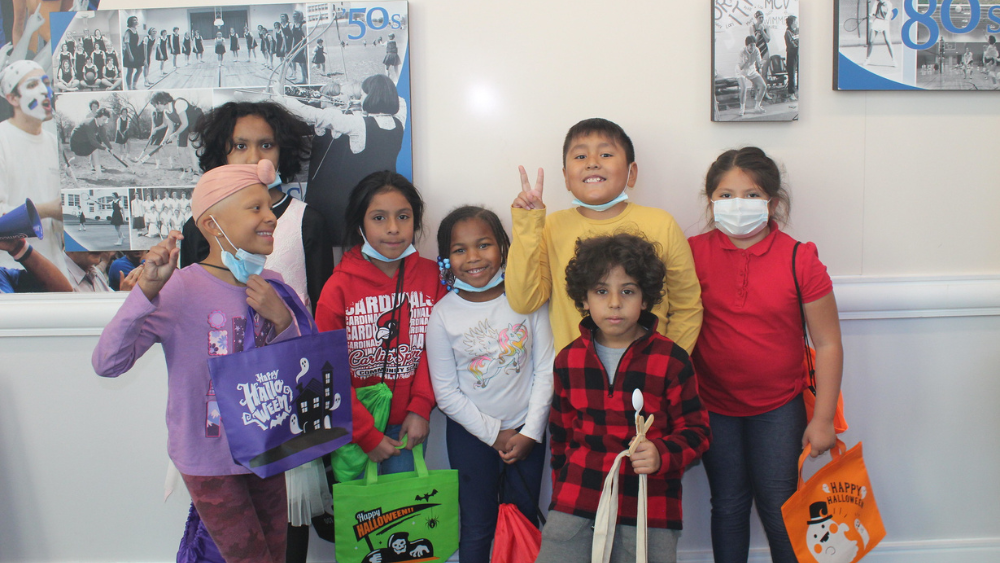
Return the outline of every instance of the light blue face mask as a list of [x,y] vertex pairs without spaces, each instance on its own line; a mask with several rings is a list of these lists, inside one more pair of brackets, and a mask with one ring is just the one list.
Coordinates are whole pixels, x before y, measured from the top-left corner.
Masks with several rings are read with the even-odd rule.
[[361,249],[361,253],[370,258],[390,263],[398,261],[416,252],[416,249],[412,243],[396,258],[389,258],[383,255],[374,248],[369,242],[365,236],[363,231],[360,228],[359,231],[364,241],[364,243]]
[[[223,263],[240,283],[247,283],[250,275],[260,275],[264,268],[266,256],[250,253],[238,247],[235,255],[223,248],[221,256]],[[223,230],[219,225],[219,229],[232,247],[236,248]],[[221,249],[221,243],[217,237],[215,237],[219,243]],[[214,217],[210,215],[211,218],[218,224]]]
[[282,185],[282,182],[280,174],[277,174],[275,180],[269,184],[267,186],[268,189],[276,188]]
[[571,204],[589,209],[598,212],[603,212],[619,203],[629,199],[627,193],[628,182],[630,178],[631,168],[629,169],[625,185],[625,187],[620,195],[605,203],[599,204],[588,204],[576,198],[572,200]]
[[456,277],[453,283],[451,284],[454,289],[478,293],[484,292],[497,286],[504,281],[505,269],[501,267],[492,279],[487,284],[482,287],[475,287]]

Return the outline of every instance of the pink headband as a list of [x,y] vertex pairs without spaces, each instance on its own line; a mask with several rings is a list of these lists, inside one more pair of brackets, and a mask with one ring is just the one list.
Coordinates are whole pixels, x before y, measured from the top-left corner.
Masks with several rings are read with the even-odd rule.
[[206,210],[229,196],[246,187],[257,184],[270,185],[276,178],[276,172],[273,163],[265,158],[256,164],[226,165],[215,168],[203,174],[193,191],[192,200],[192,213],[197,221]]

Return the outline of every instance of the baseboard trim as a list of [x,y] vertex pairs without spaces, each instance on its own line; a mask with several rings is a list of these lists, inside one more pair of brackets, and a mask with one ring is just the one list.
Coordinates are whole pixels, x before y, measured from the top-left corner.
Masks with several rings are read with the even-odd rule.
[[[992,316],[1000,315],[1000,276],[897,277],[838,276],[833,281],[841,320],[852,320]],[[0,337],[98,336],[126,298],[124,293],[104,294],[42,294],[0,295]]]
[[917,318],[983,316],[1000,315],[1000,276],[902,277],[838,276],[832,279],[841,320]]
[[[863,559],[865,563],[992,563],[1000,560],[1000,538],[973,538],[969,539],[955,539],[904,541],[883,541]],[[678,563],[714,563],[711,550],[678,551]],[[753,548],[747,563],[771,563],[769,551],[765,548]]]

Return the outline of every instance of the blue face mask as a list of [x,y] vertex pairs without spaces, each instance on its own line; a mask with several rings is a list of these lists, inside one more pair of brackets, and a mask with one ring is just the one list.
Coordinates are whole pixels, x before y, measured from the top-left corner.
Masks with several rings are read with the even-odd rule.
[[362,231],[360,230],[364,243],[361,249],[361,253],[370,258],[386,262],[396,262],[416,252],[416,249],[412,243],[396,258],[389,258],[383,255],[374,248],[369,242]]
[[572,200],[571,204],[599,212],[603,212],[621,202],[628,200],[628,196],[626,192],[628,186],[628,182],[630,178],[631,169],[629,169],[624,189],[621,194],[606,203],[598,204],[588,204],[576,198]]
[[282,185],[282,182],[280,174],[277,174],[275,180],[266,186],[269,190],[270,189],[278,187]]
[[[235,255],[230,252],[223,249],[221,254],[222,262],[239,282],[245,284],[248,280],[250,275],[260,275],[264,268],[266,256],[250,253],[238,247]],[[236,248],[224,231],[220,225],[219,229],[230,245]],[[211,218],[218,224],[214,217],[210,215]],[[221,243],[216,236],[217,242]]]
[[456,277],[453,283],[451,284],[454,289],[478,293],[484,292],[497,286],[504,281],[505,269],[501,267],[492,279],[487,284],[482,287],[475,287]]

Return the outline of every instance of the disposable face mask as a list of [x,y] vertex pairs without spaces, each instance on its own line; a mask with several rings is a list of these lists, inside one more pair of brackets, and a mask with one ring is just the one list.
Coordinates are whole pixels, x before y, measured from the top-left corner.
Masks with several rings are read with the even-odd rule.
[[275,180],[269,184],[267,186],[268,189],[276,188],[282,185],[282,182],[280,174],[276,174]]
[[[264,268],[266,256],[250,253],[238,247],[235,255],[223,248],[221,256],[223,263],[240,283],[247,283],[250,275],[260,275]],[[220,225],[219,229],[230,245],[236,248],[224,231]],[[214,217],[210,215],[211,218],[218,224]],[[216,236],[217,242],[221,245]]]
[[620,202],[628,200],[628,196],[626,192],[628,184],[630,178],[631,168],[629,169],[625,185],[625,187],[620,195],[605,203],[599,204],[588,204],[575,197],[571,203],[574,205],[586,208],[594,211],[601,212],[605,211],[609,209]]
[[482,287],[475,287],[456,277],[452,286],[457,290],[462,290],[477,293],[484,292],[497,286],[504,281],[504,268],[500,268],[491,280],[487,284]]
[[44,82],[50,78],[47,75],[39,77],[37,83],[30,88],[21,87],[20,91],[21,95],[19,104],[22,111],[26,114],[38,120],[46,120],[46,112],[42,102],[47,99],[52,104],[53,90]]
[[364,243],[361,249],[362,254],[372,259],[376,259],[385,262],[393,262],[398,261],[416,252],[416,249],[412,243],[403,251],[399,257],[393,258],[389,258],[383,255],[374,248],[369,242],[362,231],[360,230]]
[[753,199],[734,198],[713,201],[713,212],[716,225],[721,231],[734,238],[742,239],[749,238],[759,233],[766,227],[769,216],[768,200],[757,198]]

